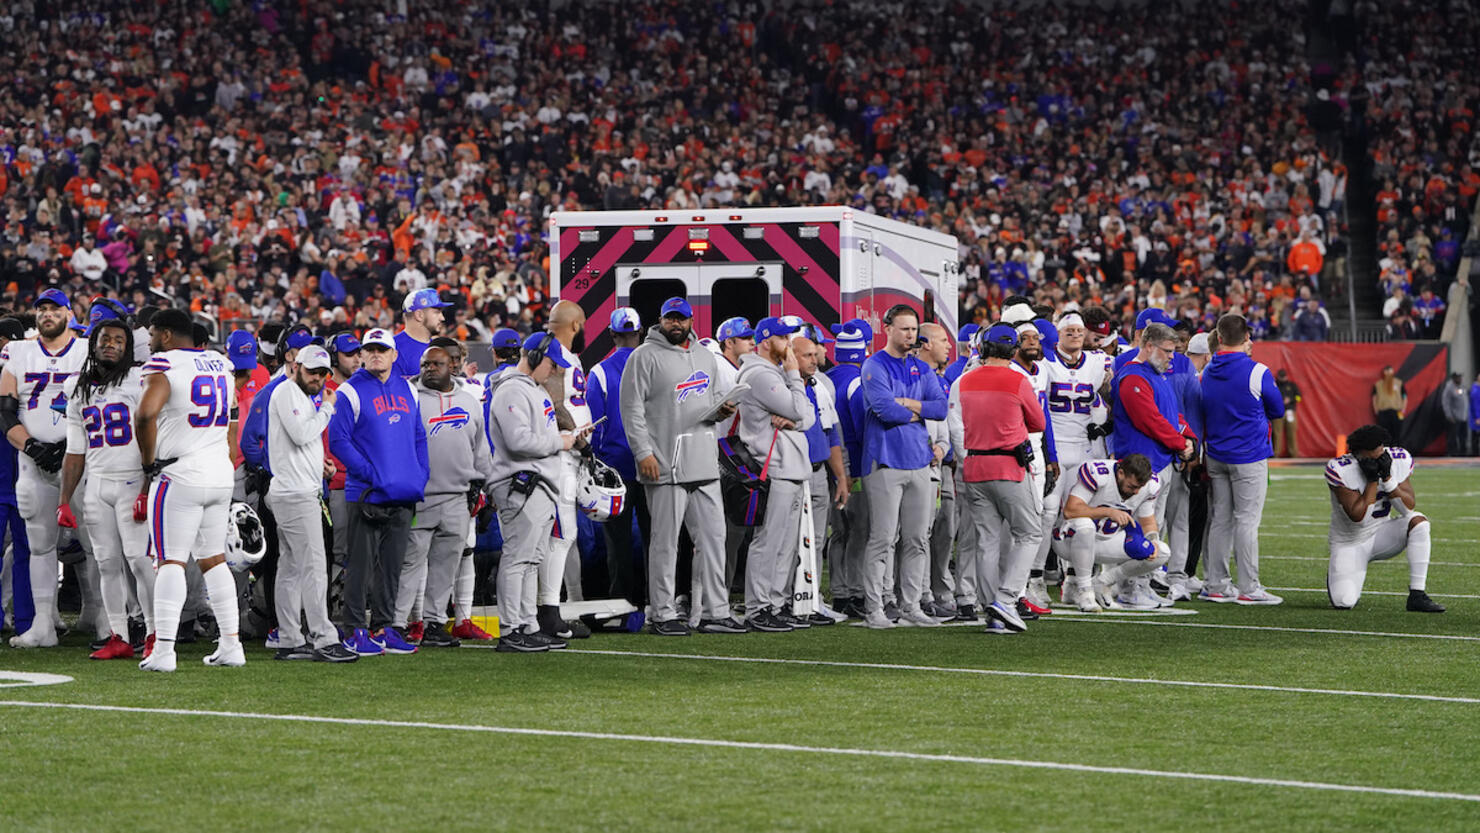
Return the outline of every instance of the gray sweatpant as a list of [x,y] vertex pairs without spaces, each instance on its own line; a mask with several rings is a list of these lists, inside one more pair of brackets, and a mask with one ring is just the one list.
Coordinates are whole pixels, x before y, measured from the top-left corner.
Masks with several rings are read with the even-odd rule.
[[309,641],[314,648],[325,648],[338,641],[338,633],[329,616],[327,605],[327,589],[328,577],[318,493],[275,494],[270,492],[265,500],[276,520],[279,549],[279,558],[276,570],[274,604],[279,625],[279,647],[293,647],[304,644],[301,623],[306,623]]
[[958,607],[963,604],[976,605],[977,601],[976,588],[978,583],[976,550],[980,546],[975,527],[970,515],[970,502],[966,499],[964,477],[958,468],[953,484],[955,494],[956,524],[956,553],[954,581],[955,589],[955,602]]
[[860,488],[851,492],[845,506],[838,514],[843,522],[839,525],[835,524],[834,534],[836,539],[829,548],[829,580],[831,597],[835,606],[841,604],[844,599],[859,598],[863,597],[863,564],[869,536],[869,506],[866,492]]
[[940,503],[935,515],[930,540],[930,592],[935,602],[954,604],[956,585],[955,577],[951,571],[951,563],[957,530],[957,514],[955,466],[943,466],[939,489]]
[[544,488],[538,487],[528,496],[513,494],[510,489],[510,479],[495,486],[493,497],[498,513],[504,544],[498,570],[498,591],[501,631],[507,633],[524,628],[537,629],[536,610],[540,567],[550,544],[556,509],[555,497]]
[[1165,518],[1168,525],[1163,528],[1163,537],[1169,546],[1170,554],[1166,567],[1168,583],[1175,579],[1186,579],[1185,571],[1188,558],[1189,530],[1190,491],[1181,472],[1174,470],[1168,480],[1163,482],[1163,491],[1168,493]]
[[1258,533],[1267,492],[1267,461],[1239,464],[1223,463],[1209,457],[1208,470],[1211,481],[1210,529],[1205,573],[1208,587],[1227,591],[1232,583],[1229,571],[1230,549],[1237,565],[1238,573],[1237,589],[1245,594],[1260,589]]
[[469,518],[465,493],[434,495],[417,505],[409,537],[406,556],[403,562],[396,604],[396,620],[399,625],[407,625],[411,620],[422,619],[437,624],[446,622],[448,605],[466,541]]
[[930,468],[900,469],[879,467],[864,478],[864,488],[871,508],[868,544],[864,559],[864,594],[866,610],[870,613],[883,610],[886,595],[892,595],[888,580],[888,566],[895,553],[897,539],[900,546],[899,582],[902,594],[898,600],[903,612],[917,610],[925,588],[927,573],[927,541],[933,512],[934,488]]
[[[1033,479],[1026,477],[1018,482],[999,480],[964,483],[959,499],[972,528],[969,550],[964,548],[958,559],[972,562],[975,568],[963,571],[963,603],[974,604],[979,600],[983,606],[996,601],[1006,605],[1014,605],[1023,592],[1039,540],[1039,506],[1033,499]],[[1004,549],[999,548],[997,541],[1005,524],[1011,543]]]
[[[676,619],[676,578],[680,529],[686,528],[694,545],[691,573],[690,613],[704,619],[729,618],[728,587],[725,582],[726,525],[718,480],[699,483],[681,484],[650,484],[645,486],[651,523],[652,540],[648,542],[648,592],[655,622]],[[752,545],[749,556],[754,559],[756,547]]]
[[832,507],[832,492],[829,488],[829,477],[826,467],[813,472],[809,483],[813,528],[813,547],[816,554],[819,573],[817,580],[820,586],[820,572],[822,565],[823,548],[826,542],[827,529]]
[[747,558],[745,581],[745,614],[749,617],[767,609],[778,613],[791,598],[794,560],[796,556],[802,515],[803,481],[787,480],[771,477],[765,517],[757,530]]

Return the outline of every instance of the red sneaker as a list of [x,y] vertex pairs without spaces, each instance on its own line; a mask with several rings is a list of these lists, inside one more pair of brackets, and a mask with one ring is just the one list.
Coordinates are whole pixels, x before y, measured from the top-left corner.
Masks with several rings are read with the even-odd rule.
[[1048,615],[1052,613],[1051,609],[1047,607],[1035,604],[1031,599],[1024,597],[1018,601],[1026,608],[1033,613],[1040,616]]
[[135,656],[132,646],[127,641],[116,634],[111,634],[103,647],[89,654],[90,659],[101,660],[131,658]]
[[146,638],[142,654],[142,658],[146,659],[150,657],[155,643],[155,633],[149,633]]
[[476,625],[470,619],[464,618],[451,631],[452,635],[462,640],[485,641],[493,641],[494,637]]
[[411,643],[418,644],[422,641],[425,630],[425,625],[424,621],[416,621],[409,623],[406,633],[406,640]]

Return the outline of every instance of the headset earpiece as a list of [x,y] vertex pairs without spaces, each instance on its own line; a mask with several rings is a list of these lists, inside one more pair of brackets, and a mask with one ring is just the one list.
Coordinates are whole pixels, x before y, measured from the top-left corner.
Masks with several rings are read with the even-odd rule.
[[551,337],[549,333],[542,333],[536,346],[526,351],[526,358],[531,371],[537,369],[543,362],[546,357],[546,351]]

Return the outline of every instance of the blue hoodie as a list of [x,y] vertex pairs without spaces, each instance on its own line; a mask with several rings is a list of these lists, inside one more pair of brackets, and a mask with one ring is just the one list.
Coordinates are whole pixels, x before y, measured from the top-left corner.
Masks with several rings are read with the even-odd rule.
[[240,428],[239,446],[246,464],[261,467],[270,471],[268,449],[268,427],[267,412],[271,396],[276,387],[287,378],[285,374],[280,373],[275,376],[254,396],[248,413]]
[[422,500],[429,473],[427,439],[416,393],[408,382],[393,371],[384,384],[363,367],[337,389],[337,406],[328,428],[330,450],[347,468],[345,495],[347,501],[377,504],[413,504]]
[[594,452],[598,459],[615,469],[628,481],[636,481],[637,475],[633,455],[629,446],[618,401],[623,371],[635,348],[625,347],[614,350],[612,354],[597,364],[587,378],[586,402],[593,422],[606,419],[594,428],[591,440]]
[[[947,415],[947,401],[938,376],[930,366],[914,356],[896,358],[886,352],[879,352],[865,360],[862,371],[864,401],[867,407],[864,419],[862,470],[865,476],[879,466],[901,469],[922,469],[931,464],[934,457],[925,420],[944,420]],[[896,397],[915,399],[921,403],[918,421],[912,411],[896,402]]]
[[861,381],[861,364],[841,363],[826,372],[836,391],[835,407],[838,414],[842,442],[848,459],[849,477],[854,478],[863,477],[863,443],[865,407]]
[[1274,377],[1267,367],[1240,351],[1219,352],[1204,370],[1201,382],[1203,418],[1208,457],[1226,464],[1242,464],[1262,461],[1272,456],[1270,422],[1284,417],[1284,402]]

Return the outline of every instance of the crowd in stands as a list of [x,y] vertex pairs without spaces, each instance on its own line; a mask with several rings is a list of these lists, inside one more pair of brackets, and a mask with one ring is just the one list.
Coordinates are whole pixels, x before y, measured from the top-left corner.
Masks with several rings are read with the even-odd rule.
[[[1412,40],[1372,38],[1373,62],[1346,75],[1334,95],[1311,89],[1297,1],[1270,0],[1228,7],[998,10],[912,15],[899,3],[698,6],[652,0],[564,9],[466,3],[278,2],[22,3],[0,16],[4,89],[0,94],[0,285],[15,302],[51,283],[84,303],[101,290],[136,304],[178,302],[230,329],[300,319],[324,331],[390,326],[405,294],[429,286],[454,305],[455,337],[479,340],[504,325],[526,333],[541,326],[550,304],[545,220],[551,210],[846,204],[950,232],[961,240],[964,276],[960,299],[971,321],[994,320],[1004,298],[1025,291],[1058,308],[1105,304],[1129,327],[1136,309],[1156,306],[1202,330],[1229,311],[1246,315],[1257,338],[1325,339],[1331,321],[1322,306],[1347,247],[1342,226],[1348,171],[1308,124],[1317,101],[1347,108],[1351,84],[1366,84],[1386,202],[1384,281],[1416,293],[1453,266],[1477,175],[1465,158],[1477,86],[1458,69],[1441,15],[1375,10],[1383,27],[1415,24]],[[1433,309],[1411,303],[1427,328]]]

